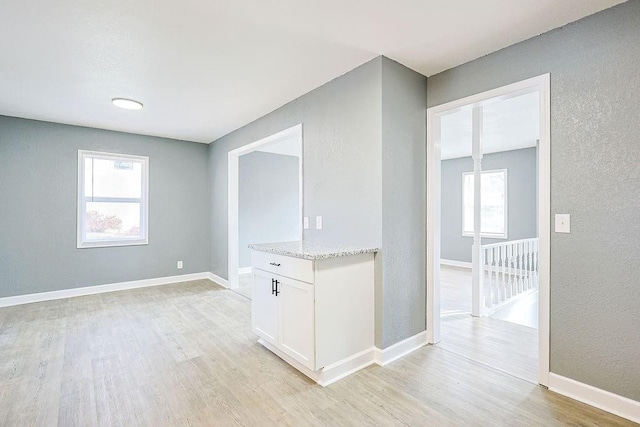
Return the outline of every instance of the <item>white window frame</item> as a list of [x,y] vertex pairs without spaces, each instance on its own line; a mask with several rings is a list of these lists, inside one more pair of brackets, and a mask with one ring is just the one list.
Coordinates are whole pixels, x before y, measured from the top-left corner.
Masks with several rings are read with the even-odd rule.
[[[508,239],[508,173],[507,169],[496,169],[492,170],[482,170],[480,174],[500,172],[504,174],[504,181],[505,185],[504,192],[505,196],[504,197],[504,233],[486,233],[481,231],[480,236],[485,238],[504,239]],[[474,237],[474,233],[465,231],[464,225],[465,205],[465,177],[469,175],[474,175],[474,172],[462,172],[462,189],[461,224],[462,236],[467,237]]]
[[[78,150],[78,177],[77,200],[77,248],[117,247],[121,246],[144,245],[148,244],[149,181],[149,157],[143,156],[122,154],[82,150]],[[120,161],[137,161],[142,163],[141,178],[142,176],[142,189],[140,199],[115,198],[92,198],[93,201],[110,202],[130,202],[135,201],[140,203],[140,227],[142,238],[124,238],[104,240],[96,240],[86,241],[86,235],[85,218],[86,204],[89,198],[84,196],[85,183],[84,166],[86,158],[91,158]]]

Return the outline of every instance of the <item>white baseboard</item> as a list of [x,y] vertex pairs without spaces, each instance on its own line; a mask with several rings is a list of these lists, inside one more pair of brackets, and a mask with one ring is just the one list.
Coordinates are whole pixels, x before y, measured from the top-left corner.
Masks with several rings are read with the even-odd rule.
[[325,387],[347,376],[375,363],[375,349],[374,347],[339,361],[333,364],[318,370],[314,371],[306,367],[276,347],[259,338],[258,342],[272,352],[311,379],[321,386]]
[[472,263],[453,260],[441,259],[439,264],[443,265],[462,268],[472,269]]
[[210,272],[209,271],[207,278],[212,281],[228,289],[229,287],[229,283],[227,279],[224,279]]
[[594,387],[554,373],[549,373],[549,390],[603,410],[640,424],[640,402]]
[[423,331],[415,335],[397,343],[384,349],[375,348],[375,360],[378,365],[384,366],[418,349],[426,345],[427,345],[427,331]]
[[321,381],[317,382],[323,387],[333,383],[349,375],[375,363],[375,346],[369,349],[342,360],[324,368],[323,367]]
[[384,366],[426,345],[427,343],[427,332],[423,331],[409,338],[395,344],[382,350],[375,347],[368,349],[332,364],[316,371],[309,369],[273,345],[259,338],[258,342],[308,377],[323,387],[327,386],[349,375],[375,363],[381,366]]
[[252,267],[246,267],[242,268],[239,268],[238,271],[238,275],[247,274],[251,274],[252,272]]
[[196,280],[209,279],[210,272],[197,273],[148,279],[93,286],[46,292],[16,296],[0,298],[0,307],[5,307],[31,303],[53,300],[104,293],[139,288],[177,283]]

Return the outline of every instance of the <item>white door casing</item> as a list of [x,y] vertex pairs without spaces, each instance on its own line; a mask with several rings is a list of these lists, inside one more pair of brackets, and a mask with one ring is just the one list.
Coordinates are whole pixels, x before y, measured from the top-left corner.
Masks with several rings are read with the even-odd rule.
[[299,124],[231,151],[228,154],[228,226],[227,230],[228,242],[228,280],[230,289],[236,289],[239,285],[238,279],[239,261],[239,231],[238,227],[239,201],[239,158],[241,156],[278,143],[286,139],[295,138],[299,141],[300,147],[299,176],[299,205],[298,209],[299,213],[298,223],[299,233],[299,239],[303,240],[303,160],[304,156],[303,143],[303,124]]
[[526,93],[539,92],[540,124],[540,131],[538,173],[538,202],[539,252],[538,262],[539,280],[539,368],[538,383],[547,386],[549,379],[549,337],[550,245],[551,223],[550,198],[550,74],[539,76],[427,109],[427,333],[428,343],[437,343],[440,339],[440,288],[439,284],[440,258],[441,199],[440,152],[440,119],[442,115],[458,111],[463,108],[477,107],[490,100],[512,98]]

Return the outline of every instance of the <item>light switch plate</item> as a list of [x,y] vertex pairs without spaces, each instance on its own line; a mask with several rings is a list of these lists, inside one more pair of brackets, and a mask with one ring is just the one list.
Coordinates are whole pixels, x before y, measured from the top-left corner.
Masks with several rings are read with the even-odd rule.
[[323,227],[323,225],[322,216],[316,216],[316,228],[317,230],[321,230]]
[[558,233],[570,233],[570,214],[555,214],[555,232]]
[[303,228],[305,229],[309,229],[309,217],[304,217],[303,220]]

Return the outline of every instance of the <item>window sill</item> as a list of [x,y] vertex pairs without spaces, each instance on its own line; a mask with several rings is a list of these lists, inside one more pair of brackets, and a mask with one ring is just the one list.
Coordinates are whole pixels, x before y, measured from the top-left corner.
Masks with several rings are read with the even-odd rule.
[[143,240],[133,240],[111,241],[106,241],[84,242],[78,242],[77,247],[79,249],[99,248],[110,247],[138,246],[148,245],[148,238]]

